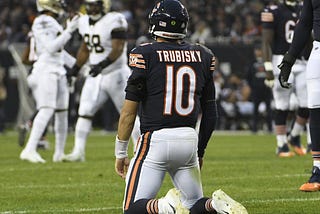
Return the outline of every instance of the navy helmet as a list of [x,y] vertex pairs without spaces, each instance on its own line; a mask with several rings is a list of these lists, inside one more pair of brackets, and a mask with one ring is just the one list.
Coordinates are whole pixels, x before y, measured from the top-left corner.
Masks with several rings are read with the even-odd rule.
[[149,32],[153,38],[159,37],[176,40],[186,38],[189,16],[187,10],[181,2],[177,0],[162,0],[156,4],[153,9],[149,15]]

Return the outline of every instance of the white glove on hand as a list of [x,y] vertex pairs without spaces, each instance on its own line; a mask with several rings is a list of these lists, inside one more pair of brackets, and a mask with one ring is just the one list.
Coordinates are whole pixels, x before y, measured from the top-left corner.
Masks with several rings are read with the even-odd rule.
[[274,80],[269,80],[265,79],[264,82],[265,85],[270,88],[273,88],[274,84]]
[[72,34],[76,29],[77,31],[79,19],[81,17],[78,15],[76,15],[71,18],[67,19],[66,24],[66,29],[65,29],[68,33]]

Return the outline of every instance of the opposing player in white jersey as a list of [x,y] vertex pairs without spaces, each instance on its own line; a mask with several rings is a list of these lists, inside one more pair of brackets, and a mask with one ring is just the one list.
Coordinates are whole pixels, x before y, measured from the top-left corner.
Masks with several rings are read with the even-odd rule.
[[78,21],[78,15],[69,20],[65,30],[57,21],[58,16],[63,12],[60,0],[38,0],[37,3],[40,14],[34,21],[32,28],[33,35],[35,40],[36,54],[38,58],[34,64],[32,74],[37,80],[37,87],[34,91],[37,103],[38,112],[34,120],[32,129],[27,143],[20,155],[20,159],[35,163],[45,163],[45,161],[36,150],[37,144],[43,134],[44,130],[52,116],[55,115],[55,151],[53,157],[53,162],[60,162],[64,154],[64,148],[67,135],[68,122],[67,118],[68,102],[69,94],[66,76],[66,71],[63,66],[64,62],[63,55],[63,48],[70,38],[72,33],[77,29]]
[[[81,68],[88,60],[91,67],[90,74],[86,79],[81,93],[80,104],[78,112],[78,118],[75,129],[75,144],[72,153],[64,157],[66,161],[84,161],[85,157],[85,148],[86,140],[92,126],[92,117],[109,97],[112,100],[119,112],[123,104],[125,97],[124,91],[128,77],[131,72],[127,64],[127,46],[126,37],[128,25],[124,16],[117,12],[109,12],[110,4],[110,0],[85,0],[86,9],[87,15],[82,16],[79,21],[79,32],[83,38],[83,43],[78,51],[76,64],[69,73],[70,76],[76,76]],[[135,130],[132,141],[136,142],[140,133],[139,129],[138,120],[136,120]]]

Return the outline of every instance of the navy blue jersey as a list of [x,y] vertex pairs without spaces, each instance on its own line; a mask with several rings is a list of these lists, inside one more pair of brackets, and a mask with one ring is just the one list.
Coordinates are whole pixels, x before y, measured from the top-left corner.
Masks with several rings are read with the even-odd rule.
[[296,57],[300,54],[304,47],[310,39],[310,35],[313,29],[313,36],[314,40],[319,41],[320,41],[320,1],[318,0],[304,0],[300,18],[296,28],[295,31],[295,35],[291,46],[289,52],[292,56]]
[[[130,52],[129,66],[133,69],[128,81],[128,85],[126,89],[126,99],[141,102],[141,110],[140,114],[141,126],[141,132],[152,131],[164,128],[169,128],[185,126],[191,127],[195,127],[202,104],[215,99],[214,85],[212,76],[215,64],[215,59],[213,54],[210,50],[203,46],[190,44],[185,42],[180,43],[160,42],[156,42],[141,45]],[[129,86],[129,82],[138,82],[144,85],[145,88],[142,93],[137,90],[130,90]]]
[[261,12],[261,17],[262,27],[266,29],[271,29],[274,33],[274,39],[272,49],[272,53],[276,55],[284,55],[287,51],[292,41],[297,20],[299,15],[300,7],[290,8],[282,4],[278,5],[273,5],[266,7],[262,13]]

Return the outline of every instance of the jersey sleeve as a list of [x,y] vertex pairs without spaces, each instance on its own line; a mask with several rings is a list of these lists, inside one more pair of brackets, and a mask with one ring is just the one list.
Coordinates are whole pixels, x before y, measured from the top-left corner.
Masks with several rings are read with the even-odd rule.
[[268,29],[272,29],[274,28],[275,18],[276,18],[275,13],[275,8],[272,8],[268,7],[264,9],[261,13],[261,18],[260,16],[262,27],[263,28]]
[[206,81],[205,86],[202,92],[202,96],[200,100],[202,113],[198,139],[198,155],[199,157],[203,157],[208,143],[211,136],[215,128],[218,115],[217,113],[217,109],[215,99],[215,87],[213,79],[213,73],[215,69],[215,57],[212,53],[211,50],[208,54],[209,62],[209,66],[208,73]]
[[144,52],[142,47],[139,47],[132,50],[129,55],[129,67],[131,68],[132,72],[132,73],[128,80],[126,90],[126,99],[139,102],[140,101],[142,101],[146,93],[146,76],[148,67],[147,60],[147,54],[145,53]]
[[128,24],[126,20],[125,16],[120,13],[118,13],[114,12],[113,15],[113,22],[111,27],[113,28],[111,29],[123,29],[127,30],[128,28]]

